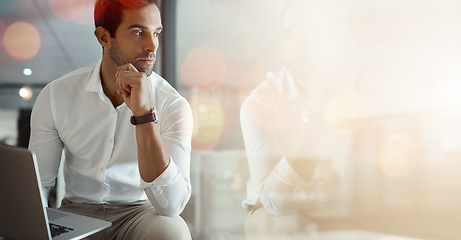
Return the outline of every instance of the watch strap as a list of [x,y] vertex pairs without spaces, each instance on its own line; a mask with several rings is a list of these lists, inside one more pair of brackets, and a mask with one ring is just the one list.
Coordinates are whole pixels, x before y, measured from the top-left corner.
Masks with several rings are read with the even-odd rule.
[[152,122],[157,123],[158,121],[156,114],[156,112],[154,108],[152,108],[150,113],[147,114],[142,116],[136,117],[135,116],[131,116],[130,120],[131,124],[136,125]]

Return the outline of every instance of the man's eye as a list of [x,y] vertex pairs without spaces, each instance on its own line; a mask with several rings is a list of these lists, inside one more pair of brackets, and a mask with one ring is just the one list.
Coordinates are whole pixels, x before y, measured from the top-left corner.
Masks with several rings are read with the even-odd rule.
[[161,32],[158,32],[154,33],[155,38],[156,37],[159,37],[161,34]]
[[136,36],[141,36],[142,35],[142,31],[139,31],[134,33]]

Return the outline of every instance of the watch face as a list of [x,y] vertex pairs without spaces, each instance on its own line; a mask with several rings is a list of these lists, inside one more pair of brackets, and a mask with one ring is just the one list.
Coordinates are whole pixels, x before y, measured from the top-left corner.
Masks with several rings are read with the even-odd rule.
[[156,124],[158,122],[157,113],[155,108],[153,108],[152,114],[153,120]]

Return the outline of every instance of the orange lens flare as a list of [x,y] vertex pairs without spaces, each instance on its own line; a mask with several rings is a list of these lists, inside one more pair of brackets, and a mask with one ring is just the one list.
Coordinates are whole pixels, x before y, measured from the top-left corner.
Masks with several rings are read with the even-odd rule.
[[41,44],[41,38],[39,32],[34,25],[23,21],[12,23],[7,29],[4,34],[3,41],[6,50],[9,55],[19,60],[27,60],[33,58],[38,52],[40,48]]
[[222,105],[218,102],[208,96],[201,95],[197,95],[189,99],[190,104],[192,109],[194,125],[192,139],[192,152],[199,152],[208,151],[212,149],[217,145],[221,138],[225,125],[225,114]]
[[190,51],[184,60],[180,71],[180,75],[184,83],[189,89],[201,92],[207,92],[215,89],[224,81],[227,69],[226,62],[223,56],[219,50],[210,46],[199,46]]

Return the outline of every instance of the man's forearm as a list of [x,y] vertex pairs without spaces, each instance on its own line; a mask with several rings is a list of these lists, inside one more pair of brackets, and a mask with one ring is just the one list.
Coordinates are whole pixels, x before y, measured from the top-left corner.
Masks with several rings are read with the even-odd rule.
[[140,174],[142,179],[146,182],[152,182],[165,170],[169,163],[169,155],[159,131],[158,126],[153,122],[148,123],[136,125],[136,135],[138,154],[138,161]]

